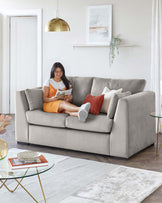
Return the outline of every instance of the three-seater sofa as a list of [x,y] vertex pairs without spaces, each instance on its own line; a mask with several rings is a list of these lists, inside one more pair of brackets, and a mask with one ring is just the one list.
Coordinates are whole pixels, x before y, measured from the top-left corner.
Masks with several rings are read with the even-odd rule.
[[123,92],[130,91],[132,94],[118,100],[118,102],[115,113],[114,118],[110,119],[106,114],[101,113],[98,115],[89,114],[87,121],[84,123],[80,122],[77,117],[70,116],[62,113],[48,113],[43,111],[40,105],[42,98],[37,101],[33,98],[36,106],[38,101],[38,107],[33,110],[30,110],[30,105],[24,90],[18,91],[16,93],[16,102],[15,127],[16,133],[15,133],[17,142],[30,143],[34,144],[67,149],[113,156],[128,158],[134,154],[154,143],[155,125],[154,119],[150,117],[150,113],[155,111],[155,96],[154,92],[148,91],[143,91],[145,84],[145,80],[141,79],[115,79],[91,77],[68,77],[68,78],[72,84],[73,103],[79,106],[81,105],[88,94],[95,96],[101,95],[101,94],[105,86],[111,89],[116,89],[123,88]]

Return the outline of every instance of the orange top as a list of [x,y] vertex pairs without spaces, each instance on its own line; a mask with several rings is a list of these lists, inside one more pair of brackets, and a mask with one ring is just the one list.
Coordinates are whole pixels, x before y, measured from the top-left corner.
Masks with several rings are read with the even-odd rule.
[[[49,93],[48,97],[50,98],[56,95],[57,89],[55,89],[50,83],[49,85]],[[61,90],[66,90],[66,85],[65,87]]]
[[[64,85],[63,81],[57,82],[53,80],[55,79],[49,79],[49,80],[45,82],[44,86],[50,87],[49,88],[49,93],[48,97],[50,98],[55,96],[57,91],[57,89],[66,90],[66,86]],[[63,100],[57,100],[55,101],[54,101],[46,103],[43,104],[43,109],[45,112],[58,113],[59,113],[59,106],[62,101]]]

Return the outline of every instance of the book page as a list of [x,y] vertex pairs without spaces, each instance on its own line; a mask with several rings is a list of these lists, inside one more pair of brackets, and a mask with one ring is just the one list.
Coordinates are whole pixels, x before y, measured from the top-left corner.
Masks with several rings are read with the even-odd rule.
[[70,95],[72,93],[72,89],[64,90],[60,90],[58,89],[55,96],[59,96],[62,95],[60,96]]

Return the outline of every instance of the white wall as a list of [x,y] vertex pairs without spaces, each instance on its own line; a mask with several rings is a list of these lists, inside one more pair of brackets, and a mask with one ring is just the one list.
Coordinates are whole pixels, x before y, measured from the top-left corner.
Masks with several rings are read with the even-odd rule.
[[[62,62],[66,69],[66,75],[91,76],[121,78],[143,78],[147,80],[146,90],[150,88],[150,72],[151,50],[151,12],[152,0],[59,0],[59,9],[60,17],[64,19],[69,23],[71,30],[70,32],[63,32],[59,33],[55,32],[47,33],[43,31],[43,78],[44,80],[48,79],[52,64],[56,61]],[[112,67],[109,67],[109,52],[108,48],[73,48],[72,44],[79,43],[84,43],[86,40],[86,9],[88,5],[100,5],[102,4],[113,4],[113,35],[121,34],[121,38],[125,41],[137,45],[133,47],[124,47],[120,48],[120,54],[117,58]],[[55,17],[56,5],[56,0],[39,0],[35,1],[31,0],[0,0],[0,9],[32,9],[43,8],[43,30],[45,25],[50,19]]]

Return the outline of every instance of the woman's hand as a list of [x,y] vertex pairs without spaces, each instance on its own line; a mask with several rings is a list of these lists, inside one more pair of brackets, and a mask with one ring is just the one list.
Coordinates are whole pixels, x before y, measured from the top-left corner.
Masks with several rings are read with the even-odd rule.
[[66,101],[71,102],[72,100],[72,94],[68,95],[66,95],[65,98]]
[[64,96],[63,95],[59,95],[58,97],[57,95],[58,100],[64,100]]
[[60,95],[58,96],[54,96],[52,97],[53,101],[60,100],[64,100],[64,96]]

